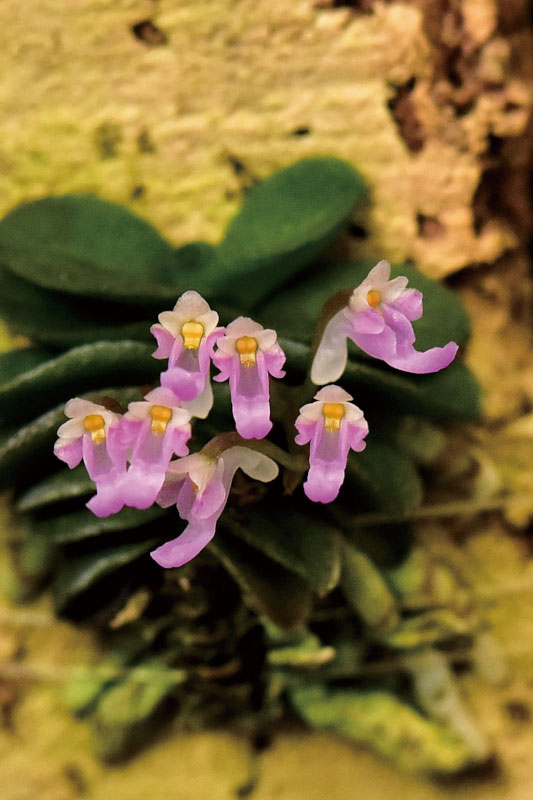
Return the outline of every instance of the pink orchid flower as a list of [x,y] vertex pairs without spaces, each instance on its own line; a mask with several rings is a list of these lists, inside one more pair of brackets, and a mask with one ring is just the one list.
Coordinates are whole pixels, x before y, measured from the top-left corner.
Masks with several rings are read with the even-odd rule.
[[213,380],[220,381],[229,380],[234,419],[238,433],[245,439],[262,439],[271,431],[270,408],[269,375],[280,379],[286,374],[282,368],[285,361],[285,355],[277,340],[277,335],[274,330],[264,329],[261,325],[246,317],[239,317],[227,327],[225,335],[217,340],[217,349],[213,356],[213,362],[220,372]]
[[234,474],[239,467],[250,477],[265,482],[273,480],[278,475],[278,468],[275,462],[263,454],[244,446],[232,446],[217,456],[211,456],[204,453],[196,453],[171,463],[167,475],[167,479],[156,501],[164,508],[176,504],[181,518],[189,523],[179,536],[154,550],[151,555],[160,566],[169,568],[182,566],[196,556],[213,538],[217,522],[227,502]]
[[122,422],[123,439],[131,447],[130,464],[124,485],[124,501],[126,505],[141,509],[147,508],[153,504],[163,484],[168,466],[173,455],[183,456],[188,454],[187,443],[191,436],[190,412],[181,407],[179,399],[167,388],[158,387],[146,395],[144,401],[130,403]]
[[168,358],[168,369],[161,374],[161,384],[172,391],[181,401],[191,401],[196,399],[193,415],[203,418],[207,416],[213,404],[213,396],[209,379],[211,353],[213,344],[224,330],[216,327],[219,316],[196,291],[188,291],[181,295],[172,311],[165,311],[158,315],[159,323],[152,326],[151,331],[159,344],[153,356],[159,359]]
[[336,381],[343,373],[347,360],[347,337],[366,353],[382,360],[390,366],[403,371],[421,374],[437,372],[450,364],[455,357],[459,346],[451,341],[443,347],[435,347],[423,352],[414,349],[415,335],[411,323],[421,317],[423,312],[423,297],[420,291],[407,288],[408,278],[398,277],[390,280],[390,263],[381,260],[371,271],[365,280],[353,291],[348,304],[334,315],[327,324],[312,364],[311,379],[314,383],[320,385]]
[[364,450],[366,446],[365,438],[368,433],[368,425],[361,410],[350,402],[353,398],[339,386],[327,385],[314,395],[316,402],[304,405],[295,423],[298,433],[295,439],[296,443],[302,445],[310,442],[310,467],[303,491],[311,501],[328,503],[336,498],[344,479],[348,455],[350,448],[357,452]]
[[121,417],[98,404],[79,398],[73,398],[66,403],[65,413],[70,419],[60,426],[54,449],[55,455],[67,464],[71,470],[83,460],[89,475],[96,485],[96,495],[87,503],[87,507],[97,516],[103,517],[118,512],[124,506],[123,489],[126,473],[126,454],[127,448],[122,441],[121,430]]

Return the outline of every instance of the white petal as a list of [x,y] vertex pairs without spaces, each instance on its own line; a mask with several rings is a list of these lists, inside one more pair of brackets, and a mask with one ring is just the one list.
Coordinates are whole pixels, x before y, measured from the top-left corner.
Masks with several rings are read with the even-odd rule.
[[389,262],[382,260],[373,268],[359,286],[355,288],[349,302],[349,307],[355,311],[360,311],[368,308],[367,295],[369,291],[374,290],[382,292],[389,280],[391,267]]
[[142,420],[148,417],[150,409],[152,405],[151,403],[143,401],[139,401],[135,402],[130,402],[128,406],[128,410],[125,415],[124,415],[126,419],[135,420]]
[[65,408],[65,415],[72,418],[84,417],[91,414],[100,413],[105,410],[104,407],[93,402],[79,398],[73,398],[66,403]]
[[275,330],[270,329],[266,329],[258,333],[255,337],[261,350],[266,351],[270,350],[277,342],[277,334]]
[[264,482],[268,482],[274,480],[277,476],[279,472],[278,466],[272,459],[261,453],[250,448],[240,446],[236,446],[227,449],[222,456],[226,470],[233,470],[240,467],[249,477]]
[[182,294],[178,299],[174,307],[174,311],[183,318],[190,319],[197,319],[198,317],[211,311],[210,307],[206,300],[197,292],[193,290],[189,290]]
[[163,311],[158,316],[159,323],[176,338],[181,335],[181,331],[183,320],[180,315],[172,311]]
[[404,276],[398,276],[386,284],[381,291],[382,297],[382,302],[386,303],[390,303],[397,299],[405,290],[408,284],[408,278]]
[[81,437],[85,432],[83,424],[83,417],[77,417],[79,418],[69,420],[60,426],[57,432],[57,434],[60,440],[69,439],[73,441]]
[[314,396],[317,401],[318,399],[322,403],[329,403],[333,402],[338,403],[346,403],[352,400],[352,396],[339,386],[335,385],[328,385],[319,390]]
[[307,420],[314,422],[321,418],[322,412],[322,402],[314,402],[305,405],[299,409],[300,416]]
[[211,310],[207,312],[196,317],[195,318],[196,321],[203,325],[204,329],[204,336],[206,337],[216,328],[218,323],[219,317],[218,313]]
[[314,357],[311,369],[311,381],[318,385],[331,383],[340,378],[346,366],[347,358],[347,343],[345,331],[345,317],[342,310],[336,313],[326,326],[318,348]]
[[199,418],[200,419],[205,419],[208,415],[213,405],[213,394],[210,382],[211,381],[207,380],[205,386],[202,392],[194,399],[182,403],[182,407],[187,410],[190,416]]
[[254,336],[261,331],[263,331],[263,326],[256,322],[250,318],[240,316],[237,318],[227,326],[226,331],[229,336],[241,337],[242,336]]

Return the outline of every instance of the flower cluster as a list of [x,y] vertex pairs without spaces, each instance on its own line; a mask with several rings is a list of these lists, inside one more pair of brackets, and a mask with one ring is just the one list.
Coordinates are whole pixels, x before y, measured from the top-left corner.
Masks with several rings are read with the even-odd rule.
[[[285,357],[274,330],[266,329],[250,318],[238,317],[225,328],[218,326],[218,315],[196,291],[184,292],[172,311],[162,312],[151,330],[158,344],[153,357],[169,361],[160,378],[161,385],[146,394],[143,401],[131,403],[123,416],[95,403],[75,397],[64,406],[69,420],[59,428],[54,453],[71,468],[83,461],[97,491],[86,505],[96,516],[108,516],[127,506],[145,510],[155,502],[164,507],[176,505],[180,517],[188,523],[182,534],[153,551],[152,556],[162,567],[179,567],[197,555],[213,537],[217,522],[228,500],[234,474],[239,468],[251,478],[265,482],[276,479],[278,465],[261,449],[261,441],[270,431],[270,377],[283,378]],[[436,372],[451,363],[458,349],[455,343],[423,352],[415,351],[412,322],[422,315],[422,293],[407,288],[407,278],[390,279],[390,265],[382,260],[353,292],[348,302],[327,321],[311,365],[311,380],[321,386],[313,401],[303,406],[295,423],[297,445],[310,444],[309,469],[303,489],[310,500],[327,504],[336,498],[343,482],[349,450],[360,452],[365,448],[368,425],[361,410],[351,402],[353,398],[333,381],[340,379],[347,362],[347,337],[368,354],[400,370],[419,373]],[[188,454],[192,420],[206,418],[213,404],[210,376],[211,361],[220,372],[213,380],[229,382],[236,433],[218,435],[199,452]]]

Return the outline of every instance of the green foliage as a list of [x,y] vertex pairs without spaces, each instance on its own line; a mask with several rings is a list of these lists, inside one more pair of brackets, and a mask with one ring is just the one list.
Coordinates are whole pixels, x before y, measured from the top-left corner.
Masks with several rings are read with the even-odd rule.
[[327,691],[318,686],[291,690],[290,698],[300,714],[314,727],[324,727],[336,730],[357,743],[369,745],[407,771],[420,773],[439,774],[453,773],[465,768],[478,760],[469,742],[442,725],[424,717],[392,693],[383,689],[335,689]]
[[[361,689],[359,671],[375,644],[394,656],[472,636],[476,624],[459,611],[424,601],[406,613],[410,600],[402,590],[402,564],[410,545],[409,527],[393,523],[420,507],[423,489],[418,467],[443,437],[434,426],[419,420],[471,420],[479,416],[479,390],[470,371],[459,361],[438,374],[419,376],[396,372],[352,347],[342,383],[369,417],[372,432],[365,451],[350,457],[345,485],[332,508],[318,508],[304,499],[297,465],[255,496],[238,486],[193,580],[155,566],[148,553],[163,542],[176,537],[183,526],[174,509],[124,510],[106,519],[97,518],[82,507],[95,488],[83,468],[60,469],[51,452],[66,400],[75,395],[125,408],[154,385],[164,364],[150,357],[155,345],[148,329],[185,289],[197,289],[217,308],[224,323],[243,313],[278,331],[287,356],[288,383],[280,387],[272,438],[290,461],[293,451],[293,421],[299,405],[310,401],[314,388],[307,381],[313,331],[325,301],[336,291],[357,286],[374,264],[369,262],[329,263],[323,255],[366,194],[362,178],[350,165],[330,157],[309,158],[276,173],[252,189],[218,245],[197,241],[174,248],[148,223],[122,207],[90,195],[51,197],[19,205],[0,222],[0,313],[13,332],[27,335],[35,344],[0,356],[0,489],[14,487],[16,508],[25,514],[31,533],[18,548],[18,572],[33,592],[48,578],[57,613],[101,630],[142,591],[167,608],[163,620],[135,619],[129,644],[120,636],[98,670],[77,674],[69,686],[67,704],[78,716],[90,715],[100,755],[111,760],[130,754],[164,717],[164,711],[187,676],[176,666],[182,657],[189,668],[204,640],[216,674],[223,642],[242,626],[247,636],[258,635],[257,613],[264,623],[256,670],[273,700],[288,688],[295,708],[313,725],[335,727],[360,742],[368,742],[403,766],[424,771],[453,771],[467,765],[472,754],[452,732],[419,714],[391,690]],[[468,318],[456,296],[408,266],[394,268],[424,293],[424,316],[414,324],[419,350],[455,341],[463,345],[469,333]],[[214,385],[216,404],[208,420],[194,423],[192,450],[232,425],[227,387]],[[236,593],[240,610],[213,633],[204,618],[215,587],[209,583],[213,563],[228,583],[220,600],[220,615]],[[385,512],[393,522],[380,527],[360,524],[364,511]],[[185,622],[196,614],[194,602],[180,618],[180,609],[196,590],[200,621],[192,634]],[[417,580],[426,585],[429,566],[417,567]],[[344,685],[329,692],[323,687],[339,678]]]

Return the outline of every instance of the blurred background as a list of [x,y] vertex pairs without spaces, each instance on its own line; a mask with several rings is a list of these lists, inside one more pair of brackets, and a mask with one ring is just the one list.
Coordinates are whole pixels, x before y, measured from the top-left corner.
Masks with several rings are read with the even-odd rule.
[[[454,429],[451,447],[429,479],[436,501],[458,480],[472,480],[471,506],[450,521],[420,521],[419,545],[464,573],[498,648],[479,657],[487,666],[486,680],[465,670],[460,688],[497,753],[482,772],[445,784],[402,774],[370,752],[323,733],[281,732],[260,756],[251,754],[247,743],[220,731],[163,738],[127,764],[105,768],[92,754],[88,730],[65,713],[56,694],[67,666],[91,662],[95,647],[90,635],[54,620],[46,601],[23,611],[9,601],[9,559],[4,547],[0,609],[0,772],[4,800],[92,798],[253,798],[285,800],[389,796],[396,799],[483,798],[522,800],[533,796],[533,619],[529,610],[533,593],[530,529],[533,512],[533,360],[531,352],[531,111],[533,83],[533,34],[526,0],[345,0],[64,0],[3,0],[0,53],[3,78],[0,88],[0,214],[21,202],[52,194],[90,192],[123,204],[150,221],[175,244],[201,239],[216,243],[253,182],[307,155],[334,155],[358,167],[371,192],[338,246],[343,255],[396,262],[411,260],[425,275],[446,281],[462,298],[471,315],[473,331],[466,359],[483,389],[484,423]],[[490,501],[497,491],[506,495],[505,504]],[[11,345],[6,329],[1,329],[2,348]]]

